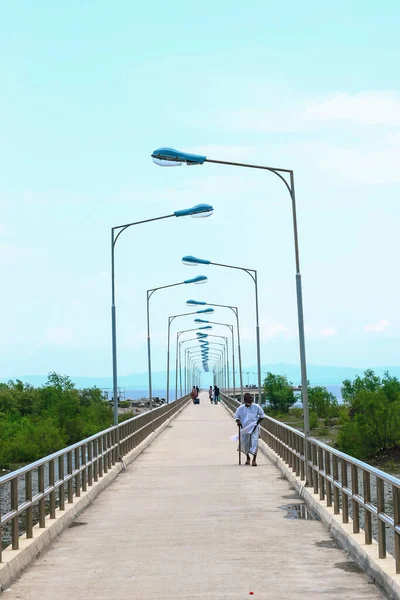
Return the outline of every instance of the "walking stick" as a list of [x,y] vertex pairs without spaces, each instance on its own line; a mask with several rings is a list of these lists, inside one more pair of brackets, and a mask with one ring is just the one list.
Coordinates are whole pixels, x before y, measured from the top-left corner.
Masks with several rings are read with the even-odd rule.
[[241,426],[242,425],[238,424],[239,438],[239,467],[241,464]]

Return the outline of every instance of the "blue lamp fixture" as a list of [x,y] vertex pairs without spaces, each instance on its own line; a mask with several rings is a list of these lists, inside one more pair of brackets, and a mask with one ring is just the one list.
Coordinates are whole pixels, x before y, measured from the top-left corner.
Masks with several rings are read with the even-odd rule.
[[190,299],[185,303],[190,306],[195,306],[206,305],[206,302],[193,300],[194,299]]
[[209,321],[207,320],[202,319],[198,318],[197,318],[193,320],[195,321],[193,322],[198,323],[209,323]]
[[204,259],[199,258],[189,255],[187,255],[182,258],[183,265],[184,264],[188,266],[197,266],[200,264],[209,265],[211,261]]
[[178,217],[187,216],[191,216],[195,218],[203,217],[207,217],[211,216],[214,210],[212,206],[207,204],[200,204],[191,208],[174,211],[174,216]]
[[162,147],[154,150],[152,154],[153,162],[160,166],[181,166],[184,162],[189,166],[200,165],[204,163],[207,157],[200,155],[182,152],[168,147]]
[[208,325],[204,326],[200,326],[199,329],[212,329],[212,326],[211,325]]
[[208,278],[205,276],[197,276],[197,277],[186,280],[182,283],[187,284],[192,284],[190,283],[198,284],[202,284],[206,282]]
[[199,310],[198,309],[197,314],[212,313],[214,312],[214,309],[212,308],[209,308],[205,309]]

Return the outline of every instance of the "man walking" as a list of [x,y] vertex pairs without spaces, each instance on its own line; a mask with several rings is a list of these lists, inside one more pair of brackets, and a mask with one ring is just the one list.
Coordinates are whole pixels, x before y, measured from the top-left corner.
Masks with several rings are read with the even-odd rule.
[[219,387],[216,385],[214,385],[214,404],[217,404],[219,400],[219,396],[220,392]]
[[[262,409],[259,405],[253,403],[253,396],[249,393],[244,393],[244,403],[237,408],[235,415],[236,422],[240,428],[241,442],[241,450],[246,456],[246,461],[245,465],[257,466],[256,458],[257,456],[259,432],[259,426],[265,415]],[[251,464],[250,462],[250,454],[254,456]]]

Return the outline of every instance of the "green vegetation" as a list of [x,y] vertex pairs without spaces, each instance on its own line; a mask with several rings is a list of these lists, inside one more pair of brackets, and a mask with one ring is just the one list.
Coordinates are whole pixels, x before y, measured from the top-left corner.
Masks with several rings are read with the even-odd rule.
[[316,414],[317,418],[324,419],[337,417],[339,413],[339,409],[338,402],[335,396],[324,387],[320,386],[308,386],[308,396],[309,410]]
[[[366,460],[376,459],[380,463],[388,464],[392,470],[397,466],[398,471],[400,459],[400,380],[386,372],[381,378],[371,370],[365,370],[363,377],[357,376],[352,380],[344,380],[342,387],[343,404],[339,405],[335,397],[323,386],[308,387],[311,434],[316,437],[359,459]],[[278,376],[269,373],[264,383],[268,405],[266,412],[295,428],[303,429],[303,409],[281,400],[290,397],[288,386],[292,386],[286,377]]]
[[358,458],[365,459],[373,458],[378,454],[396,446],[400,441],[400,381],[386,372],[382,378],[375,375],[372,370],[366,370],[363,378],[357,377],[352,381],[346,379],[343,383],[342,394],[349,410],[342,414],[337,442],[340,449],[349,454]]
[[293,384],[289,382],[286,376],[282,375],[276,375],[270,372],[268,372],[264,382],[264,394],[271,413],[279,413],[283,414],[288,413],[291,406],[297,401],[293,391]]
[[12,464],[31,462],[87,437],[112,425],[113,419],[111,407],[101,399],[101,391],[97,388],[77,390],[69,377],[50,372],[47,383],[43,387],[36,388],[19,380],[0,384],[0,467],[7,468]]

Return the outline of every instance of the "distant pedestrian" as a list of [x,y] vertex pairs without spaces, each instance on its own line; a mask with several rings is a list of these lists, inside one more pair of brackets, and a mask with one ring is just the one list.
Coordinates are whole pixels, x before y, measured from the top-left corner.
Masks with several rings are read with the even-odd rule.
[[195,386],[193,386],[191,393],[191,397],[194,404],[196,401],[197,395],[197,391]]
[[246,465],[250,465],[250,454],[253,454],[252,466],[257,466],[256,460],[258,448],[259,426],[265,415],[260,405],[253,404],[253,396],[249,393],[244,393],[244,404],[241,404],[237,409],[235,415],[236,422],[241,430],[241,442],[240,449],[246,456]]
[[196,386],[197,396],[198,398],[199,394],[199,388],[200,387]]
[[210,403],[214,402],[213,401],[213,390],[211,385],[209,388],[209,395]]
[[215,385],[214,388],[214,404],[216,404],[220,401],[219,397],[220,393],[219,387]]

